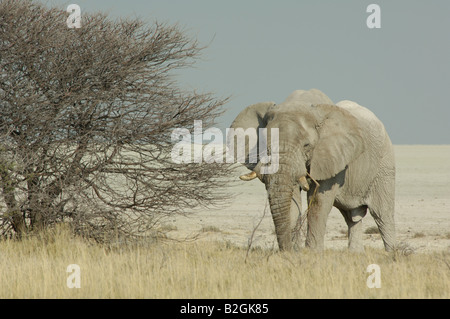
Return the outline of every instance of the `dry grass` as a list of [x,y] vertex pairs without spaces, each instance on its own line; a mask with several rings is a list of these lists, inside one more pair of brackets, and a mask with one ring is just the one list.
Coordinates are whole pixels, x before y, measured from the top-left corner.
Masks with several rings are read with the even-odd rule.
[[[0,298],[450,298],[450,255],[446,253],[399,255],[388,254],[383,251],[368,249],[365,254],[352,254],[345,251],[326,251],[322,254],[305,251],[298,253],[281,253],[259,249],[251,250],[246,259],[247,250],[223,243],[201,242],[181,243],[169,242],[118,248],[108,248],[73,237],[64,227],[19,241],[5,240],[0,242]],[[381,288],[369,289],[366,284],[369,274],[366,270],[369,264],[378,264],[381,269]],[[81,288],[69,289],[66,284],[69,275],[66,271],[68,264],[80,265]]]

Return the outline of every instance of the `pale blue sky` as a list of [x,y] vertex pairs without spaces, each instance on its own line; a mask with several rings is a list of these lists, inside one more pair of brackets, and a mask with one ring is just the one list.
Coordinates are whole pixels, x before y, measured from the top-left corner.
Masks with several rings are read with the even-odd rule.
[[[150,21],[157,20],[180,24],[191,35],[209,47],[203,51],[203,59],[197,63],[194,69],[180,71],[180,81],[188,87],[216,93],[218,97],[233,96],[225,107],[227,111],[219,120],[219,128],[228,127],[235,116],[246,106],[257,102],[266,101],[282,102],[294,89],[319,88],[335,102],[345,99],[353,100],[369,108],[383,121],[394,144],[450,144],[450,104],[446,97],[450,88],[450,0],[415,1],[411,0],[372,0],[368,1],[358,0],[280,0],[276,1],[224,0],[219,1],[209,0],[116,0],[50,0],[49,3],[64,9],[71,3],[78,4],[82,10],[90,12],[103,11],[114,17],[121,16],[140,17]],[[366,8],[371,2],[381,6],[381,29],[369,29],[366,24],[367,17]]]

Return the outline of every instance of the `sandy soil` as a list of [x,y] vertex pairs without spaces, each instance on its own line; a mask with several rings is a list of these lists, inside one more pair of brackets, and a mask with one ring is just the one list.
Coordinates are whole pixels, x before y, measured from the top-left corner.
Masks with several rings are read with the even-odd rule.
[[[405,243],[417,252],[442,251],[450,252],[450,145],[428,146],[410,145],[400,145],[395,147],[397,171],[396,180],[396,224],[398,241]],[[169,221],[162,227],[169,231],[168,236],[172,238],[189,238],[196,237],[200,240],[214,240],[225,241],[246,247],[251,239],[252,246],[258,246],[268,248],[277,247],[276,238],[274,234],[274,227],[268,207],[264,213],[267,202],[264,185],[258,180],[253,181],[239,183],[229,189],[234,195],[232,201],[225,207],[217,209],[202,209],[186,217],[177,216]],[[333,207],[328,219],[325,245],[325,249],[343,249],[347,247],[347,227],[343,218],[339,211]],[[383,244],[379,234],[364,234],[364,246],[382,248]],[[376,225],[369,212],[363,220],[363,229],[367,229]],[[306,200],[303,200],[303,209],[305,209]],[[243,167],[241,172],[249,172]],[[232,177],[237,181],[238,177]]]

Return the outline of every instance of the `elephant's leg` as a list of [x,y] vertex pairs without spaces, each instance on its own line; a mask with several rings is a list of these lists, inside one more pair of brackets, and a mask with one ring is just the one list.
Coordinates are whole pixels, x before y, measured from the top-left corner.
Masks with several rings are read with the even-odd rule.
[[326,228],[326,224],[329,212],[331,211],[336,195],[337,190],[339,186],[330,182],[324,181],[315,193],[316,186],[313,184],[308,193],[308,203],[309,205],[307,218],[308,224],[306,242],[306,247],[316,250],[323,250],[324,246],[324,239]]
[[294,250],[298,250],[301,246],[300,239],[301,235],[300,231],[301,223],[301,208],[302,210],[301,201],[301,196],[300,187],[295,187],[293,193],[291,204],[290,212],[291,220],[291,224],[290,222],[291,227],[292,241]]
[[394,216],[395,206],[395,199],[394,195],[395,189],[395,182],[394,178],[384,178],[377,181],[372,190],[370,197],[368,208],[379,229],[386,251],[392,251],[396,245],[396,236]]
[[347,224],[348,228],[348,247],[350,251],[359,252],[364,252],[362,233],[362,218],[366,215],[367,211],[367,206],[362,206],[352,210],[344,210],[340,209],[341,212]]
[[391,251],[395,248],[396,244],[396,235],[394,219],[393,213],[390,213],[390,210],[385,210],[381,208],[375,207],[369,207],[370,212],[374,219],[378,227],[386,251]]

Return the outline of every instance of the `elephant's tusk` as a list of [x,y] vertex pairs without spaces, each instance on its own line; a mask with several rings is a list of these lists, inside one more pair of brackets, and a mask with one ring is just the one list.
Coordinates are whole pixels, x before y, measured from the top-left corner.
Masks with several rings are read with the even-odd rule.
[[309,185],[307,181],[305,176],[301,176],[298,181],[299,181],[301,187],[303,191],[308,191],[309,189]]
[[256,178],[257,176],[256,172],[252,171],[253,172],[243,175],[242,174],[239,178],[244,181],[250,181]]

